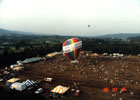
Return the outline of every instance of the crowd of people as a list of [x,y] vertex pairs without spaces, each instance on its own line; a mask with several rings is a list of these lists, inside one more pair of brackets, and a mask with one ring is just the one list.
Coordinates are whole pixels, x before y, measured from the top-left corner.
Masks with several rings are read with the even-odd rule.
[[[134,57],[129,56],[125,56],[121,58],[114,58],[110,56],[105,56],[101,55],[97,56],[92,56],[90,52],[83,52],[85,53],[80,53],[80,54],[77,60],[80,62],[78,63],[71,63],[71,61],[63,56],[64,55],[58,55],[51,60],[47,60],[36,63],[30,65],[32,69],[32,74],[37,75],[47,76],[58,77],[65,79],[66,81],[69,80],[73,80],[73,85],[77,87],[78,88],[85,84],[86,84],[87,87],[97,86],[93,84],[98,84],[100,88],[104,87],[108,87],[110,88],[114,87],[119,88],[124,87],[129,88],[126,90],[130,93],[127,93],[132,96],[136,94],[136,93],[140,93],[138,90],[140,89],[140,81],[139,77],[140,73],[140,58],[136,56]],[[112,94],[112,97],[116,97],[116,94]],[[119,90],[118,92],[121,94],[121,93]],[[38,72],[34,71],[37,70],[38,70]]]

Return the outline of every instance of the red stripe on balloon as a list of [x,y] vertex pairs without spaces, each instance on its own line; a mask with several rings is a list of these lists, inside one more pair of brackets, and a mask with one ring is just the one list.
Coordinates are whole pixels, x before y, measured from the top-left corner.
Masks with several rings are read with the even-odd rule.
[[73,38],[74,43],[78,42],[79,40],[77,38]]
[[67,46],[66,45],[68,41],[68,40],[64,42],[63,45],[63,46]]
[[67,58],[71,60],[73,59],[67,54],[69,53],[64,53]]
[[77,50],[75,50],[74,58],[76,59],[77,57]]

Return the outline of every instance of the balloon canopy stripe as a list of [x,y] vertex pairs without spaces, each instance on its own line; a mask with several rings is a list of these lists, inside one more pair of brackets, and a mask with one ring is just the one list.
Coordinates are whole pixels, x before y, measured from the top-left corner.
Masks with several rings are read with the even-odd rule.
[[69,53],[65,53],[65,56],[71,60],[74,60],[74,57],[72,53],[70,51]]
[[[73,55],[73,59],[76,59],[76,51],[75,49],[72,53]],[[76,40],[74,37],[72,40],[71,38],[71,44],[75,43],[75,39]],[[77,42],[78,42],[78,41],[77,40]]]
[[78,55],[78,51],[79,53],[80,49],[76,49],[78,50],[75,50],[75,60]]
[[68,40],[66,44],[67,45],[69,45],[70,44]]
[[71,52],[69,53],[72,60],[74,60],[74,57],[73,52]]
[[64,46],[66,46],[68,40],[64,42],[63,45]]
[[68,59],[72,60],[68,54],[69,53],[64,53],[64,54]]

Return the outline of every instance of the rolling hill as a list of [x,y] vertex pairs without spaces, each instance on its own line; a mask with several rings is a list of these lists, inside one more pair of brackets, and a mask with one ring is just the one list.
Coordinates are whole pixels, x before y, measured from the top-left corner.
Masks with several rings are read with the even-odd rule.
[[7,30],[3,29],[0,28],[0,36],[8,36],[13,35],[17,35],[17,33]]
[[43,35],[39,33],[27,32],[20,31],[8,30],[0,28],[0,36],[11,36],[16,35],[14,36],[19,35]]
[[[96,38],[102,38],[100,39],[109,38],[127,38],[140,36],[140,33],[119,33],[117,34],[113,34],[99,35],[93,37]],[[45,35],[40,33],[26,32],[20,31],[8,30],[0,28],[0,36],[7,36],[20,35]],[[53,36],[54,35],[55,37],[55,34],[47,34],[49,33],[45,34],[46,35],[50,35],[48,36],[52,35]]]
[[110,34],[104,35],[96,36],[96,38],[127,38],[140,36],[140,33],[120,33],[116,34]]

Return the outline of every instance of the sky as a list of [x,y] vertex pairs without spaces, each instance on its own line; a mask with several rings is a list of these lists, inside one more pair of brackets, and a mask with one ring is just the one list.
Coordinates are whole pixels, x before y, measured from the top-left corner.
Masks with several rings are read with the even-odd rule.
[[[0,0],[0,28],[19,31],[32,32],[46,34],[67,35],[68,35],[91,36],[104,34],[123,33],[140,33],[140,0]],[[90,25],[90,27],[87,26]]]

